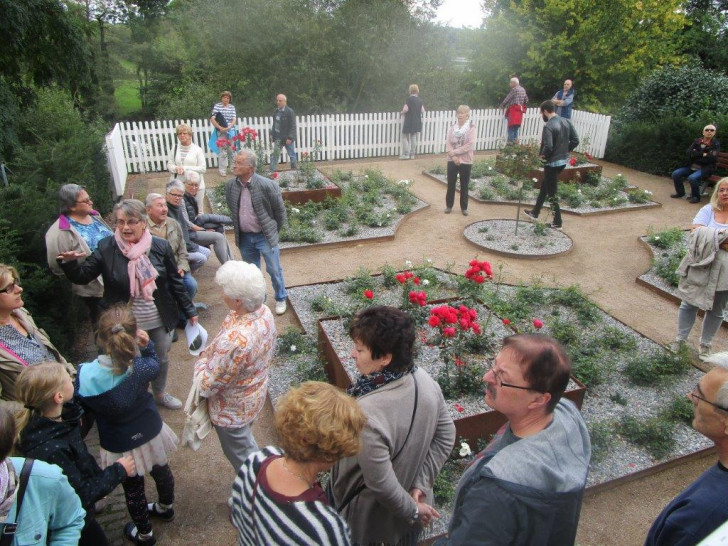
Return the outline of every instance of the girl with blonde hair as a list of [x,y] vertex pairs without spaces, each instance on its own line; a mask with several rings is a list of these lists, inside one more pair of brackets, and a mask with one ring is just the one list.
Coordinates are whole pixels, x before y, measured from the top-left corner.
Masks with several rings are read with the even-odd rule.
[[[111,466],[118,457],[132,456],[137,472],[122,483],[129,513],[133,521],[125,525],[124,532],[126,537],[136,544],[152,545],[156,543],[149,517],[155,517],[170,522],[174,517],[174,478],[168,464],[168,454],[177,448],[178,436],[162,421],[152,396],[148,391],[149,383],[159,374],[160,368],[153,343],[145,331],[137,328],[136,318],[128,306],[116,304],[100,316],[97,342],[105,352],[92,362],[79,365],[76,383],[77,397],[82,405],[96,415],[101,447],[101,467]],[[159,502],[147,503],[143,478],[148,472],[155,481]]]
[[24,456],[57,465],[62,469],[70,484],[76,492],[86,513],[85,524],[81,532],[80,545],[101,546],[109,544],[107,537],[94,516],[94,503],[110,493],[124,479],[135,472],[134,462],[132,457],[121,457],[103,471],[89,452],[81,436],[80,421],[83,411],[73,400],[74,389],[71,377],[62,364],[55,362],[45,362],[25,368],[16,381],[16,398],[24,407],[17,415],[18,447]]

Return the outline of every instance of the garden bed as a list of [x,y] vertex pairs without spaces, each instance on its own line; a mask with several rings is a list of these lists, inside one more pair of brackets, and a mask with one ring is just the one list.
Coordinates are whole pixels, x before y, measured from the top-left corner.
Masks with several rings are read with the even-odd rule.
[[[602,166],[594,163],[586,163],[579,165],[571,165],[567,164],[563,170],[559,173],[558,180],[565,183],[573,182],[576,183],[584,183],[589,175],[589,173],[594,173],[601,177],[602,170]],[[534,188],[540,189],[545,173],[544,168],[540,168],[529,171],[528,177],[534,181]],[[498,160],[500,156],[496,156],[495,171],[502,172]]]
[[334,183],[316,168],[313,172],[309,173],[305,171],[297,170],[292,170],[280,172],[275,172],[271,176],[280,186],[283,199],[292,205],[303,205],[310,201],[318,203],[330,199],[337,199],[341,197],[342,191],[340,187]]
[[508,219],[492,219],[473,223],[466,227],[464,234],[465,238],[473,244],[481,248],[500,255],[536,259],[540,259],[558,256],[569,253],[573,248],[573,242],[570,237],[561,231],[549,227],[545,223],[520,220],[518,227],[518,233],[515,232],[516,221]]
[[[363,270],[348,280],[288,288],[289,302],[303,329],[299,335],[314,347],[319,320],[341,365],[336,382],[350,381],[354,370],[346,370],[350,342],[346,333],[346,317],[371,304],[403,305],[407,289],[426,290],[428,305],[436,300],[458,297],[469,303],[474,296],[485,303],[477,306],[478,318],[493,344],[490,349],[479,349],[473,356],[495,354],[501,338],[515,331],[536,331],[537,317],[539,330],[563,342],[572,360],[574,377],[588,386],[581,410],[592,438],[593,454],[588,481],[590,487],[645,472],[656,466],[710,447],[712,443],[689,426],[693,407],[684,396],[700,379],[703,373],[689,365],[689,356],[671,354],[661,346],[612,317],[589,301],[577,288],[551,289],[540,286],[511,286],[490,282],[474,287],[460,275],[435,269],[426,262],[419,266],[404,265],[418,280],[416,287],[410,278],[404,285],[396,281],[397,271],[387,265],[379,276]],[[315,352],[313,348],[307,364],[301,365],[301,356],[276,358],[276,371],[271,370],[271,397],[274,403],[279,395],[312,373],[322,376],[324,365],[315,363]],[[443,532],[452,509],[451,498],[463,467],[459,454],[460,441],[438,480],[438,508],[445,517],[432,528],[430,536]],[[481,391],[470,395],[447,396],[449,409],[455,420],[491,410],[485,404]],[[420,319],[418,342],[419,356],[442,367],[440,349]],[[487,356],[473,359],[467,366],[484,366],[477,374],[479,379],[487,363]],[[474,439],[467,431],[459,429],[459,434]],[[483,442],[476,443],[471,448],[476,452]],[[429,371],[437,380],[438,368]],[[335,316],[345,317],[337,320],[321,320]]]
[[[580,184],[559,183],[558,193],[562,212],[578,215],[593,215],[662,206],[651,199],[651,192],[630,185],[622,175],[618,175],[612,179],[605,177],[585,176]],[[534,204],[539,190],[534,184],[534,177],[522,185],[518,182],[498,173],[494,166],[494,160],[477,161],[473,166],[468,192],[471,199],[482,203],[501,204],[517,204],[520,198],[523,204]],[[448,185],[445,172],[441,165],[422,173],[444,185]]]

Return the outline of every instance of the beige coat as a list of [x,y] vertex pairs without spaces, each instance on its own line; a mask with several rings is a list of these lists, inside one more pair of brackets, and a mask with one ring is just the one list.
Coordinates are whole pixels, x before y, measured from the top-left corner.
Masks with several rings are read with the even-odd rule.
[[[46,233],[47,262],[52,272],[59,276],[65,276],[56,259],[61,252],[71,251],[80,251],[85,253],[87,257],[91,255],[91,251],[88,245],[81,235],[73,228],[65,215],[61,215],[51,226]],[[73,293],[81,297],[92,297],[101,298],[104,292],[103,281],[101,276],[85,285],[73,284],[72,289]],[[93,221],[106,225],[98,213],[91,216]],[[87,259],[84,257],[79,259],[80,264]]]
[[[14,411],[21,409],[20,404],[15,402],[15,383],[20,372],[27,366],[10,348],[0,345],[0,398],[2,406]],[[46,333],[36,325],[31,316],[25,308],[14,310],[13,315],[29,333],[33,337],[47,348],[57,361],[65,365],[71,375],[75,376],[75,368],[67,362],[50,341]]]
[[[433,502],[432,486],[437,475],[450,454],[455,441],[455,426],[447,410],[439,385],[421,368],[415,372],[418,390],[417,410],[409,438],[404,442],[411,424],[415,395],[414,377],[410,374],[357,399],[369,421],[361,436],[362,449],[358,456],[341,460],[334,467],[331,474],[335,504],[337,508],[362,481],[367,485],[341,512],[351,529],[353,544],[383,543],[394,544],[418,529],[408,523],[416,508],[416,503],[409,494],[410,489],[416,487],[426,493],[429,505]],[[393,465],[391,459],[404,443],[404,448]]]
[[158,226],[152,222],[151,218],[147,217],[147,223],[151,234],[167,240],[170,245],[175,256],[178,267],[187,273],[190,273],[189,257],[181,226],[176,220],[170,217],[166,218],[164,224]]

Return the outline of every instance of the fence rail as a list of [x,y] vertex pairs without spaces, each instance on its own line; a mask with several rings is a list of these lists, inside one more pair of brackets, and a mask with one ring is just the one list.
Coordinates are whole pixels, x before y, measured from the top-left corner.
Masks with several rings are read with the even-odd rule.
[[[297,152],[312,152],[318,141],[320,150],[316,160],[340,160],[399,155],[401,135],[401,118],[398,112],[297,116]],[[183,121],[193,129],[193,141],[204,149],[208,168],[217,168],[217,155],[210,151],[208,143],[212,132],[211,122],[205,119],[118,123],[106,137],[108,162],[118,196],[123,193],[128,174],[165,171],[168,157],[176,143],[175,127]],[[600,158],[604,155],[611,117],[575,110],[571,117],[582,142],[578,150]],[[476,151],[500,149],[505,144],[506,122],[500,109],[472,110],[471,117],[477,127]],[[423,115],[423,128],[418,145],[418,154],[435,154],[444,153],[446,132],[456,118],[454,111],[432,111]],[[528,108],[520,132],[520,140],[526,142],[540,140],[543,123],[538,108]],[[273,117],[238,118],[237,128],[250,127],[258,131],[263,146],[268,150],[272,149],[269,133]],[[281,162],[289,160],[283,149]]]

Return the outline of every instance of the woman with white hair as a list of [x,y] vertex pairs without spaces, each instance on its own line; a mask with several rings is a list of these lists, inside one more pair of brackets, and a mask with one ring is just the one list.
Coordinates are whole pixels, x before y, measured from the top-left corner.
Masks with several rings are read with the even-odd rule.
[[192,128],[183,122],[176,127],[176,132],[178,140],[168,158],[167,165],[167,169],[171,173],[170,180],[177,178],[184,180],[192,172],[199,174],[199,191],[196,198],[201,211],[204,207],[205,182],[202,174],[206,172],[206,164],[204,152],[201,147],[192,142]]
[[195,364],[194,378],[199,388],[200,396],[208,399],[208,406],[211,420],[216,430],[224,453],[236,472],[249,454],[258,450],[250,425],[262,408],[266,397],[269,365],[273,355],[277,333],[272,312],[264,303],[266,295],[266,284],[262,272],[255,265],[240,261],[229,260],[216,271],[215,280],[222,288],[224,301],[230,311],[223,321],[220,331],[205,349]]
[[232,218],[223,215],[207,214],[200,214],[200,209],[196,199],[200,190],[200,176],[194,172],[189,172],[185,184],[185,192],[180,207],[184,206],[186,210],[188,228],[191,241],[206,247],[212,246],[219,261],[223,265],[231,256],[230,249],[222,227],[224,223],[232,224]]

